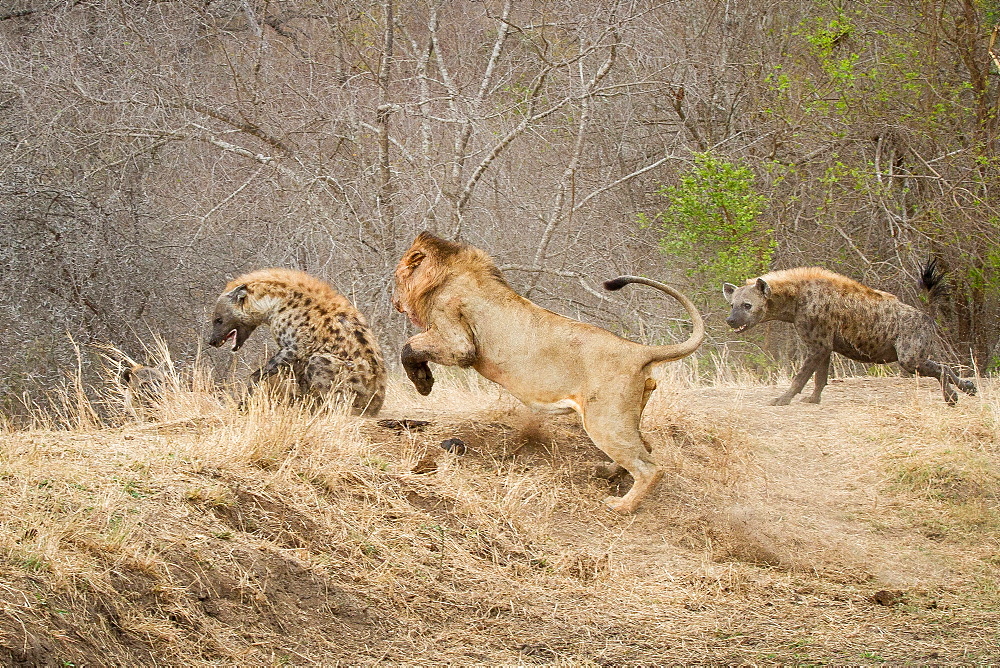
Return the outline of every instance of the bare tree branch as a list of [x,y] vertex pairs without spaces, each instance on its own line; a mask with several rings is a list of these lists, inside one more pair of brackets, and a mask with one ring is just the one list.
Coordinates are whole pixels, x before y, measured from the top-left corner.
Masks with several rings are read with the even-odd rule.
[[[592,93],[612,68],[617,54],[617,42],[610,46],[608,55],[598,70],[584,88],[585,93],[582,98],[580,119],[577,125],[575,143],[569,160],[563,174],[556,199],[551,208],[548,221],[535,252],[534,265],[542,265],[554,232],[564,218],[563,206],[569,191],[572,205],[567,216],[572,217],[573,207],[572,196],[575,192],[575,174],[580,161],[584,143],[584,138],[589,126],[592,110]],[[536,286],[533,281],[529,286],[528,293]],[[580,64],[581,78],[583,74],[582,60]]]

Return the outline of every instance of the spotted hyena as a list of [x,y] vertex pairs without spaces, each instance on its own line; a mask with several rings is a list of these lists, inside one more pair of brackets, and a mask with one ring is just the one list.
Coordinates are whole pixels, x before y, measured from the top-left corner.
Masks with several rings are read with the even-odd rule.
[[126,362],[119,374],[119,381],[124,391],[124,405],[128,411],[137,416],[146,414],[162,400],[167,386],[167,377],[161,369],[142,365],[137,363]]
[[334,397],[351,401],[354,412],[369,415],[377,414],[384,400],[386,373],[382,355],[376,339],[360,312],[342,295],[326,282],[296,270],[273,268],[255,271],[230,281],[218,299],[214,313],[212,334],[208,344],[217,347],[232,341],[232,351],[237,352],[257,326],[267,324],[280,350],[250,377],[250,388],[284,368],[291,370],[302,393]]
[[[725,298],[733,307],[726,322],[739,333],[763,321],[778,320],[792,323],[808,349],[805,363],[793,379],[791,388],[770,403],[774,405],[787,405],[815,372],[814,391],[804,402],[819,403],[821,393],[827,382],[831,351],[865,363],[898,363],[907,372],[936,377],[940,380],[945,401],[952,406],[958,399],[952,383],[967,394],[975,394],[977,387],[970,381],[959,378],[949,367],[930,360],[927,356],[936,335],[935,323],[929,316],[900,301],[892,294],[873,289],[844,276],[819,268],[806,267],[772,272],[755,279],[748,279],[742,288],[726,283],[723,287]],[[933,300],[940,297],[944,289],[942,276],[932,260],[922,271],[921,284]]]

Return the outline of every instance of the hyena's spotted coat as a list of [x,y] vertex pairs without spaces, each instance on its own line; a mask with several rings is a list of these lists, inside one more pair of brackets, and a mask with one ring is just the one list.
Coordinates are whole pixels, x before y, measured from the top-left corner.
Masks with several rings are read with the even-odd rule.
[[256,327],[267,324],[280,350],[250,378],[251,390],[260,380],[276,373],[284,366],[292,370],[302,392],[351,400],[354,412],[369,415],[377,414],[384,400],[386,373],[382,355],[376,339],[360,312],[342,295],[324,281],[297,270],[274,268],[255,271],[230,281],[217,301],[209,344],[216,348],[231,340],[234,352],[241,347]]
[[[894,295],[871,288],[839,274],[819,268],[802,268],[772,272],[756,279],[748,279],[742,287],[724,283],[724,296],[733,307],[726,322],[739,333],[766,320],[778,320],[792,323],[808,349],[805,363],[795,376],[788,391],[773,401],[772,405],[787,405],[815,372],[814,392],[804,402],[819,403],[821,393],[827,382],[831,352],[866,363],[898,363],[906,371],[940,379],[944,400],[952,406],[958,399],[952,383],[967,394],[975,394],[977,387],[970,381],[959,378],[951,368],[927,359],[936,334],[934,322],[929,316],[898,300]],[[922,285],[932,299],[939,297],[943,289],[942,276],[932,260],[922,273]]]

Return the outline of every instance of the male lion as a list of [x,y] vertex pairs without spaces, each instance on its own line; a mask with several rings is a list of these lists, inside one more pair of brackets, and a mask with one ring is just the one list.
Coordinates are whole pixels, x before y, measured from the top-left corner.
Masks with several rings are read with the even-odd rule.
[[613,510],[630,514],[664,474],[651,458],[639,430],[640,416],[656,383],[650,376],[653,364],[681,359],[697,350],[704,336],[704,322],[692,302],[669,286],[643,278],[624,276],[605,283],[606,289],[617,290],[629,283],[643,283],[673,296],[689,311],[695,330],[685,343],[650,347],[629,341],[596,326],[569,319],[542,308],[513,291],[487,253],[466,244],[447,241],[423,231],[404,254],[396,269],[393,305],[424,332],[410,338],[401,351],[401,363],[420,394],[429,395],[434,381],[428,362],[450,366],[471,367],[489,379],[501,385],[531,408],[552,413],[580,412],[585,430],[596,445],[634,477],[634,485],[624,497],[608,497],[605,501]]

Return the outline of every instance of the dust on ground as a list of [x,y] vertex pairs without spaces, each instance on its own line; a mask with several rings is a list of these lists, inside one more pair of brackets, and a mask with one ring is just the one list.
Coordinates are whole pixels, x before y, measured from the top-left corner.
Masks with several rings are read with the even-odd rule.
[[276,433],[261,434],[274,420],[243,428],[240,415],[81,432],[15,432],[3,436],[4,513],[0,570],[0,655],[5,663],[210,662],[294,663],[329,662],[513,663],[790,662],[837,663],[998,661],[1000,540],[996,403],[991,385],[949,409],[927,379],[851,378],[830,383],[820,404],[766,405],[783,387],[672,387],[663,382],[647,410],[643,431],[668,474],[636,514],[623,518],[603,509],[602,496],[626,490],[630,480],[595,480],[592,467],[603,459],[573,417],[537,417],[502,395],[454,393],[434,403],[397,390],[379,420],[353,420],[330,426],[317,418],[288,419]]

